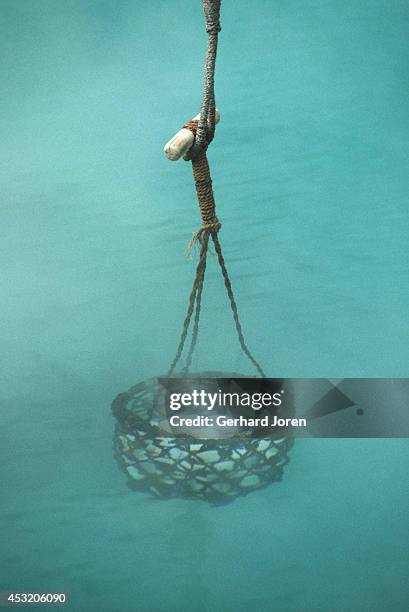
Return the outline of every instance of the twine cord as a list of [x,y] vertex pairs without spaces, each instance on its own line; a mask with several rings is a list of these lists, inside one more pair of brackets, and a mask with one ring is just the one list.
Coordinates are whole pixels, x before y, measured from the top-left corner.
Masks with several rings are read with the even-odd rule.
[[221,29],[220,22],[220,8],[221,0],[203,0],[206,30],[208,38],[205,66],[204,90],[201,104],[200,119],[190,121],[182,127],[191,130],[195,138],[191,148],[184,158],[191,161],[197,196],[201,217],[201,226],[195,233],[189,244],[189,252],[198,242],[201,246],[199,260],[193,285],[189,298],[188,306],[177,351],[166,375],[171,377],[182,355],[194,311],[194,319],[191,339],[185,366],[181,372],[188,373],[197,343],[206,263],[210,236],[214,245],[229,300],[240,345],[244,353],[252,363],[261,377],[265,378],[265,373],[248,348],[244,338],[232,287],[226,266],[218,236],[221,225],[217,217],[215,202],[209,165],[207,157],[207,149],[214,137],[215,131],[215,107],[214,78],[218,39],[218,35]]

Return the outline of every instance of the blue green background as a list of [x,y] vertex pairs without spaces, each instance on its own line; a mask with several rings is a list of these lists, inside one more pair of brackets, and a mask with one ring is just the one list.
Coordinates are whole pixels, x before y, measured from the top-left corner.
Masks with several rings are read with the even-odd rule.
[[[403,611],[408,609],[409,521],[408,440],[297,440],[283,482],[219,508],[188,500],[159,501],[129,490],[112,457],[111,398],[138,381],[165,372],[176,348],[196,264],[186,257],[187,242],[200,223],[189,164],[164,160],[163,145],[199,109],[205,39],[200,1],[0,0],[1,297],[1,531],[0,589],[71,591],[72,609],[110,612],[187,610],[208,611]],[[222,119],[209,154],[222,229],[220,235],[249,345],[269,375],[295,377],[408,377],[409,347],[408,305],[409,81],[409,7],[405,0],[223,1],[216,89]],[[222,281],[213,256],[207,270],[201,334],[193,368],[252,372],[237,343]]]

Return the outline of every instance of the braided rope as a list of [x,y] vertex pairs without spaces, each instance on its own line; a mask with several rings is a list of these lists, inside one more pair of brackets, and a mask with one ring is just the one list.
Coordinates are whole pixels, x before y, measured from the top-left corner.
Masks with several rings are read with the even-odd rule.
[[205,231],[218,232],[221,226],[216,214],[215,207],[215,203],[209,166],[205,150],[202,150],[196,157],[192,159],[192,167],[196,190],[201,216],[202,226],[196,232],[190,242],[189,248],[190,252],[195,244],[200,238]]
[[206,149],[208,145],[212,140],[215,132],[215,103],[214,82],[215,68],[218,40],[218,35],[221,30],[220,21],[220,10],[221,0],[203,0],[203,8],[208,39],[205,63],[205,69],[204,88],[199,120],[197,130],[196,138],[190,153],[192,159],[200,152]]
[[[199,262],[197,266],[195,278],[192,289],[190,294],[188,306],[177,351],[175,356],[168,370],[167,374],[168,378],[174,371],[177,364],[180,359],[186,340],[192,316],[196,301],[198,288],[203,282],[204,275],[206,264],[206,259],[208,247],[208,236],[205,236],[201,250]],[[195,346],[191,349],[191,353],[193,353]],[[200,292],[200,299],[201,297],[201,290]]]
[[219,263],[230,302],[232,312],[240,345],[243,351],[255,367],[261,376],[261,377],[265,378],[266,376],[263,370],[257,361],[250,352],[245,342],[238,313],[237,305],[235,300],[231,283],[227,270],[222,252],[222,249],[217,234],[212,233],[212,238],[218,258]]
[[195,233],[189,244],[190,252],[196,243],[200,241],[201,247],[200,256],[184,322],[180,339],[176,354],[166,375],[170,376],[174,371],[181,357],[187,337],[193,313],[195,311],[192,335],[186,362],[183,372],[188,372],[196,346],[198,337],[202,295],[209,241],[210,235],[214,244],[227,292],[240,345],[243,351],[255,367],[261,377],[265,377],[264,371],[249,350],[245,342],[231,283],[226,266],[218,236],[221,225],[216,215],[216,208],[209,165],[206,154],[208,146],[213,139],[215,131],[215,109],[214,76],[217,50],[218,34],[221,29],[219,20],[220,14],[220,0],[203,0],[203,5],[208,36],[208,42],[205,65],[205,75],[204,90],[199,121],[191,120],[182,127],[192,132],[195,138],[194,143],[189,152],[185,155],[185,159],[191,161],[196,190],[201,216],[201,226]]
[[203,259],[203,266],[200,277],[198,281],[196,296],[196,302],[195,315],[192,335],[191,342],[185,365],[184,372],[187,373],[191,365],[193,355],[197,342],[198,335],[199,329],[199,324],[201,308],[201,303],[204,280],[205,271],[206,267],[206,257],[208,246],[209,235],[205,234],[203,239],[202,250],[204,252]]

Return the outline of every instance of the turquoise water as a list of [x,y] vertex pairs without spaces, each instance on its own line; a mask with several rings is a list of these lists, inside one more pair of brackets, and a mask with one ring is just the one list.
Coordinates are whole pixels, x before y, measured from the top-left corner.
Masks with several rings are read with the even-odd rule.
[[[0,0],[2,242],[1,291],[2,396],[0,461],[2,481],[0,590],[71,591],[73,610],[118,612],[131,610],[266,611],[403,611],[408,608],[408,440],[298,440],[282,482],[221,507],[185,500],[159,501],[129,490],[112,457],[110,403],[114,396],[139,380],[165,372],[176,348],[195,266],[186,256],[186,245],[200,222],[188,163],[165,161],[162,146],[199,107],[205,41],[200,2],[181,1]],[[409,10],[406,1],[223,1],[221,38],[217,70],[217,103],[223,116],[209,154],[222,229],[220,235],[250,347],[271,377],[408,377],[409,348],[407,255],[409,170],[408,92]],[[215,258],[211,258],[207,272],[201,334],[193,368],[253,371],[239,350]]]

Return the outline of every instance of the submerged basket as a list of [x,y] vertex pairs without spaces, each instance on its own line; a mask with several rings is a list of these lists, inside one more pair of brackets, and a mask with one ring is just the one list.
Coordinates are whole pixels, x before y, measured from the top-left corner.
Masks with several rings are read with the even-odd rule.
[[[252,437],[212,439],[189,436],[175,437],[164,428],[166,413],[164,402],[158,401],[160,387],[156,379],[150,379],[137,384],[126,392],[117,396],[112,405],[112,411],[117,420],[114,435],[115,458],[127,475],[131,488],[148,490],[154,495],[161,498],[180,497],[193,497],[213,501],[229,500],[282,479],[284,466],[289,462],[288,452],[293,444],[293,438],[260,439]],[[219,373],[210,373],[211,377],[233,376]]]

